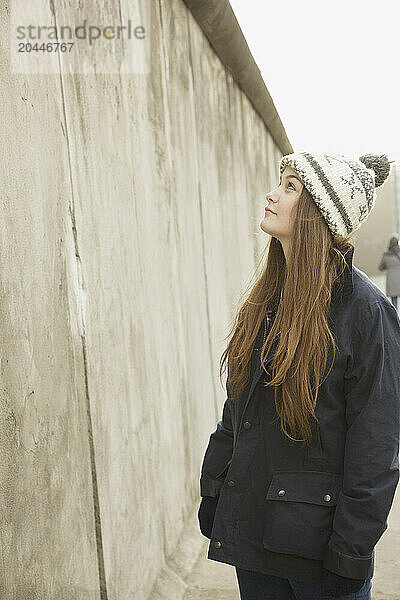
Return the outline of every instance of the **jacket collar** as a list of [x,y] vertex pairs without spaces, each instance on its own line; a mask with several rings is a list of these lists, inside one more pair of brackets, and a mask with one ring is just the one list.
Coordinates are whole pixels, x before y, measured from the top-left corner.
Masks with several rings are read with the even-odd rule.
[[[334,282],[332,289],[331,302],[345,302],[353,292],[354,287],[353,280],[353,262],[354,246],[349,245],[343,254],[346,262],[346,266],[342,274],[340,274]],[[342,269],[342,264],[338,268],[338,274]]]

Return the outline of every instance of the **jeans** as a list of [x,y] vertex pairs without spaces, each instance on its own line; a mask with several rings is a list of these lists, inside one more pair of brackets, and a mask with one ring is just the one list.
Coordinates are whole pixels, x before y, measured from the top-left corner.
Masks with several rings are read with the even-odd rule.
[[[329,595],[324,595],[321,590],[323,584],[319,583],[307,583],[251,571],[235,567],[239,588],[241,600],[335,600]],[[345,595],[335,599],[336,600],[371,600],[372,579],[367,579],[363,587],[358,592]]]
[[398,307],[397,302],[397,296],[391,296],[391,301],[394,306],[397,310]]

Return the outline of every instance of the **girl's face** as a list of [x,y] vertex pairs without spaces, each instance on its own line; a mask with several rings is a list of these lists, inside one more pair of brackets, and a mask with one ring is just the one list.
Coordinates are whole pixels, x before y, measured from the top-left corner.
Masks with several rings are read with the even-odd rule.
[[[264,216],[260,224],[261,229],[266,233],[277,238],[284,244],[290,239],[293,225],[296,214],[297,204],[304,185],[296,171],[287,165],[283,172],[279,186],[274,190],[266,195],[267,205],[264,212]],[[267,211],[268,207],[273,212]]]

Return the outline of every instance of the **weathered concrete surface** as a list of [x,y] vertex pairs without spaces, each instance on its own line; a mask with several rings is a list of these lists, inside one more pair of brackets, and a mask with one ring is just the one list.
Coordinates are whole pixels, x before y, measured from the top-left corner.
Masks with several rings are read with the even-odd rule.
[[[3,448],[0,469],[1,600],[146,599],[166,581],[173,582],[176,600],[188,589],[178,570],[189,573],[202,541],[193,507],[198,508],[201,458],[225,397],[218,376],[218,365],[234,304],[266,240],[260,228],[266,191],[276,182],[281,153],[254,107],[222,64],[182,0],[139,1],[140,10],[150,27],[147,51],[151,67],[146,74],[83,74],[79,72],[33,75],[10,72],[7,51],[2,53],[1,79],[3,119],[1,155],[4,176],[0,229],[1,302],[0,307],[1,375],[0,429]],[[84,18],[86,7],[95,22],[118,23],[129,15],[130,2],[88,4],[79,0],[48,3],[46,22],[73,23]],[[1,12],[1,39],[10,40],[10,6]],[[184,538],[188,526],[197,532],[197,538]]]
[[71,177],[59,77],[16,75],[8,70],[9,6],[1,7],[0,32],[4,45],[2,50],[1,89],[2,118],[0,152],[3,176],[0,218],[0,270],[1,274],[0,331],[1,362],[0,417],[1,458],[0,465],[0,597],[5,600],[68,599],[75,598],[98,599],[99,589],[88,420],[87,375],[83,358],[80,311],[83,291],[78,277],[80,267],[71,221]]

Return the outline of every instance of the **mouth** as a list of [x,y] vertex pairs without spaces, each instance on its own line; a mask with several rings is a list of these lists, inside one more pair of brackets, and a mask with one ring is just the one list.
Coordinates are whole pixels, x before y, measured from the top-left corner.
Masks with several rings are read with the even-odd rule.
[[273,214],[277,214],[275,213],[271,210],[272,209],[267,208],[265,208],[265,213],[269,212]]

